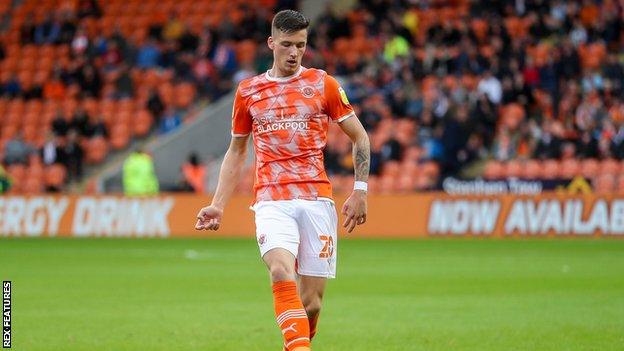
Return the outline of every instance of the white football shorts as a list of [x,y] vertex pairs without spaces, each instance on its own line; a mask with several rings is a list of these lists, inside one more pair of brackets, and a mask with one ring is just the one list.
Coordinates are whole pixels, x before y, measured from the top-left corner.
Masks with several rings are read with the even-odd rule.
[[295,199],[293,200],[261,201],[251,207],[255,212],[256,236],[260,251],[262,256],[272,249],[277,248],[286,249],[294,255],[297,261],[297,271],[299,275],[331,278],[335,278],[336,270],[337,246],[337,215],[334,201],[321,199],[315,201]]

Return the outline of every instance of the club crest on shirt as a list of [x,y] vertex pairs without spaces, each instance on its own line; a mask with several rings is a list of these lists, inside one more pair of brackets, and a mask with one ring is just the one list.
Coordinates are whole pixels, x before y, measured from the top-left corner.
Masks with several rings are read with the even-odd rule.
[[301,93],[304,97],[308,98],[312,98],[313,97],[315,93],[313,88],[310,86],[305,86],[301,88]]
[[258,244],[261,246],[266,243],[266,235],[264,234],[260,234],[258,237]]

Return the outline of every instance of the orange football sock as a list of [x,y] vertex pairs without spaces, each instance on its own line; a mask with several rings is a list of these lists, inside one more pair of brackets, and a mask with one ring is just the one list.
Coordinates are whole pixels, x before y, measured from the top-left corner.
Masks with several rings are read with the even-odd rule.
[[296,281],[282,281],[273,283],[272,289],[273,289],[275,312],[277,323],[282,332],[284,340],[284,345],[287,350],[293,350],[300,347],[310,347],[310,335],[309,324],[307,316],[297,291]]

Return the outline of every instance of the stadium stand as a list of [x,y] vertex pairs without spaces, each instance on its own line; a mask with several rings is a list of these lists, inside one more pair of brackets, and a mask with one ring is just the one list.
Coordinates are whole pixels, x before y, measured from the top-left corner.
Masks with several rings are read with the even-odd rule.
[[[486,180],[513,177],[536,179],[587,177],[601,191],[623,190],[624,150],[624,78],[622,5],[614,0],[573,2],[529,0],[523,2],[454,0],[414,2],[405,1],[363,0],[346,13],[334,12],[330,5],[313,25],[304,62],[305,66],[321,68],[340,78],[347,94],[372,139],[370,190],[386,193],[433,189],[445,176],[459,176],[476,164]],[[0,118],[0,153],[5,159],[7,143],[19,134],[30,147],[41,149],[47,133],[53,129],[63,146],[68,128],[81,129],[85,113],[89,122],[80,135],[86,164],[102,163],[111,150],[125,149],[132,139],[168,128],[162,117],[170,108],[182,113],[201,98],[212,102],[229,91],[239,80],[265,70],[272,58],[264,43],[269,30],[269,19],[276,0],[249,1],[47,0],[25,0],[0,6],[0,13],[9,13],[10,23],[0,37]],[[67,173],[29,162],[5,167],[16,181],[11,192],[54,190],[69,177]],[[328,171],[338,192],[352,188],[349,140],[333,125],[325,155]],[[248,193],[252,180],[249,170],[238,190]]]
[[[434,187],[446,176],[459,176],[475,163],[482,165],[482,176],[487,179],[518,177],[528,179],[570,179],[576,176],[587,177],[600,192],[622,191],[624,163],[624,105],[623,101],[624,67],[622,5],[616,1],[442,1],[413,2],[362,0],[355,9],[345,14],[334,13],[330,7],[314,27],[308,54],[313,65],[345,78],[345,89],[372,138],[371,185],[380,192],[424,190]],[[351,185],[340,180],[349,173],[348,154],[347,139],[334,131],[327,150],[328,164],[338,190],[349,190]]]
[[[230,91],[239,66],[252,64],[256,55],[257,40],[266,38],[271,10],[277,1],[269,0],[257,1],[258,11],[242,1],[227,1],[47,0],[1,1],[0,17],[7,19],[0,36],[0,156],[4,164],[11,163],[12,149],[30,156],[43,147],[50,132],[56,134],[58,144],[53,163],[42,166],[40,158],[22,160],[23,156],[18,154],[18,165],[6,165],[12,180],[11,193],[36,193],[45,189],[58,190],[72,177],[66,157],[67,135],[72,128],[78,132],[80,145],[86,164],[97,164],[105,161],[110,150],[124,150],[134,138],[141,138],[159,129],[169,131],[177,126],[160,117],[168,111],[181,117],[198,100],[212,101]],[[13,149],[5,147],[10,141]]]

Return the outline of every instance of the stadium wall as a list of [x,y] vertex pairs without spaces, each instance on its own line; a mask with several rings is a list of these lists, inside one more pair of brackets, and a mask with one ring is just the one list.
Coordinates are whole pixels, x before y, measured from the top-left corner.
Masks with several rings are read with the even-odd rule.
[[[582,195],[577,196],[549,193],[533,196],[504,195],[494,196],[453,196],[441,193],[423,193],[406,195],[377,195],[369,197],[369,214],[367,224],[356,229],[352,237],[395,237],[400,238],[449,236],[454,237],[474,236],[485,237],[496,237],[565,236],[624,237],[624,197],[612,196]],[[192,195],[166,194],[157,197],[131,198],[119,196],[14,196],[0,197],[0,236],[23,237],[209,237],[215,233],[198,232],[193,229],[196,214],[200,208],[209,202],[211,198]],[[226,209],[223,224],[217,236],[230,236],[251,237],[254,232],[253,213],[248,209],[253,199],[241,196],[233,198]],[[340,206],[344,201],[344,197],[339,196],[335,199]]]

